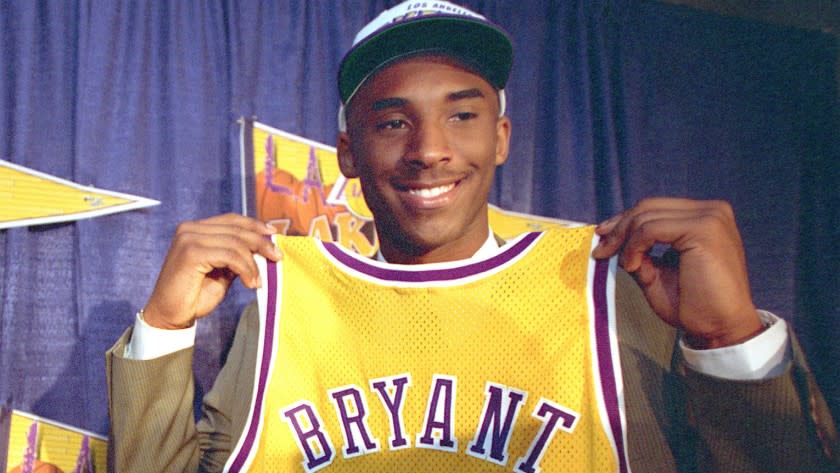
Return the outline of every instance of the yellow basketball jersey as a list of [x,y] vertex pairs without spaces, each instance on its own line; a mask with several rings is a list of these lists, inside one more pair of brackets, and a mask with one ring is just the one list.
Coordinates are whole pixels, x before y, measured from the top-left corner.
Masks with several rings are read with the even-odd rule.
[[589,256],[596,238],[592,226],[523,234],[487,258],[427,265],[394,265],[366,259],[332,244],[305,237],[274,237],[284,256],[281,265],[264,261],[263,286],[258,295],[262,316],[251,415],[225,471],[292,472],[541,472],[628,472],[620,372],[612,300],[615,261],[595,261]]

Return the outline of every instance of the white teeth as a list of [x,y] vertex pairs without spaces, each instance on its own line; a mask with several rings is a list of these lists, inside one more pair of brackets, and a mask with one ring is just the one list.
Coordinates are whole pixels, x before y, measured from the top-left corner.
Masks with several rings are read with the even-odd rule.
[[425,198],[432,198],[438,196],[447,192],[454,188],[455,184],[454,183],[448,185],[431,188],[413,189],[409,189],[408,191],[410,194],[419,196]]

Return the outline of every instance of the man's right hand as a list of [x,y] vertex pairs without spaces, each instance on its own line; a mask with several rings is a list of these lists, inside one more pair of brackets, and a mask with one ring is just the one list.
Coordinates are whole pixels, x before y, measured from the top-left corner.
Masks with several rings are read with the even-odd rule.
[[179,329],[189,327],[198,319],[207,315],[220,304],[234,279],[238,276],[245,287],[256,288],[260,286],[259,270],[252,255],[259,254],[274,262],[283,257],[268,237],[277,232],[274,228],[260,221],[237,214],[225,214],[201,220],[183,222],[178,227],[151,296],[144,309],[143,316],[146,323],[154,327],[168,329]]

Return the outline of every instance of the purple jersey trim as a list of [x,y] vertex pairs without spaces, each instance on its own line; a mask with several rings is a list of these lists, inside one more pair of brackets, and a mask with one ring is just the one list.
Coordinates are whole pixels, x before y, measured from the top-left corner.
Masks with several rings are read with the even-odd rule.
[[255,386],[256,394],[251,416],[251,422],[244,441],[228,471],[235,472],[240,471],[253,448],[257,439],[257,432],[262,420],[263,401],[268,384],[268,379],[271,363],[275,321],[276,317],[277,271],[276,263],[267,259],[267,296],[265,326],[263,338],[263,351],[258,370],[258,382]]
[[473,263],[448,268],[426,269],[398,269],[393,266],[387,268],[375,265],[346,252],[333,242],[322,242],[324,249],[339,263],[355,271],[376,279],[400,282],[427,282],[450,281],[477,275],[505,264],[517,257],[526,249],[540,236],[542,232],[533,232],[525,235],[518,241],[509,245],[498,254],[492,257]]
[[607,293],[607,281],[609,273],[610,259],[603,259],[596,262],[593,284],[593,295],[597,351],[602,393],[610,428],[615,444],[619,467],[618,471],[623,473],[629,471],[626,455],[618,395],[618,390],[616,385],[615,370],[610,340],[610,326]]

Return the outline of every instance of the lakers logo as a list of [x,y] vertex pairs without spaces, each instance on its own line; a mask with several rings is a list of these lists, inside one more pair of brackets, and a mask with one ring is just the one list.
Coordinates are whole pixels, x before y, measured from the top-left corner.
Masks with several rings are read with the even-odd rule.
[[340,205],[345,207],[356,217],[365,220],[373,220],[373,216],[364,199],[362,191],[361,185],[358,179],[348,179],[343,176],[338,177],[331,193],[328,197],[327,202],[331,205]]

